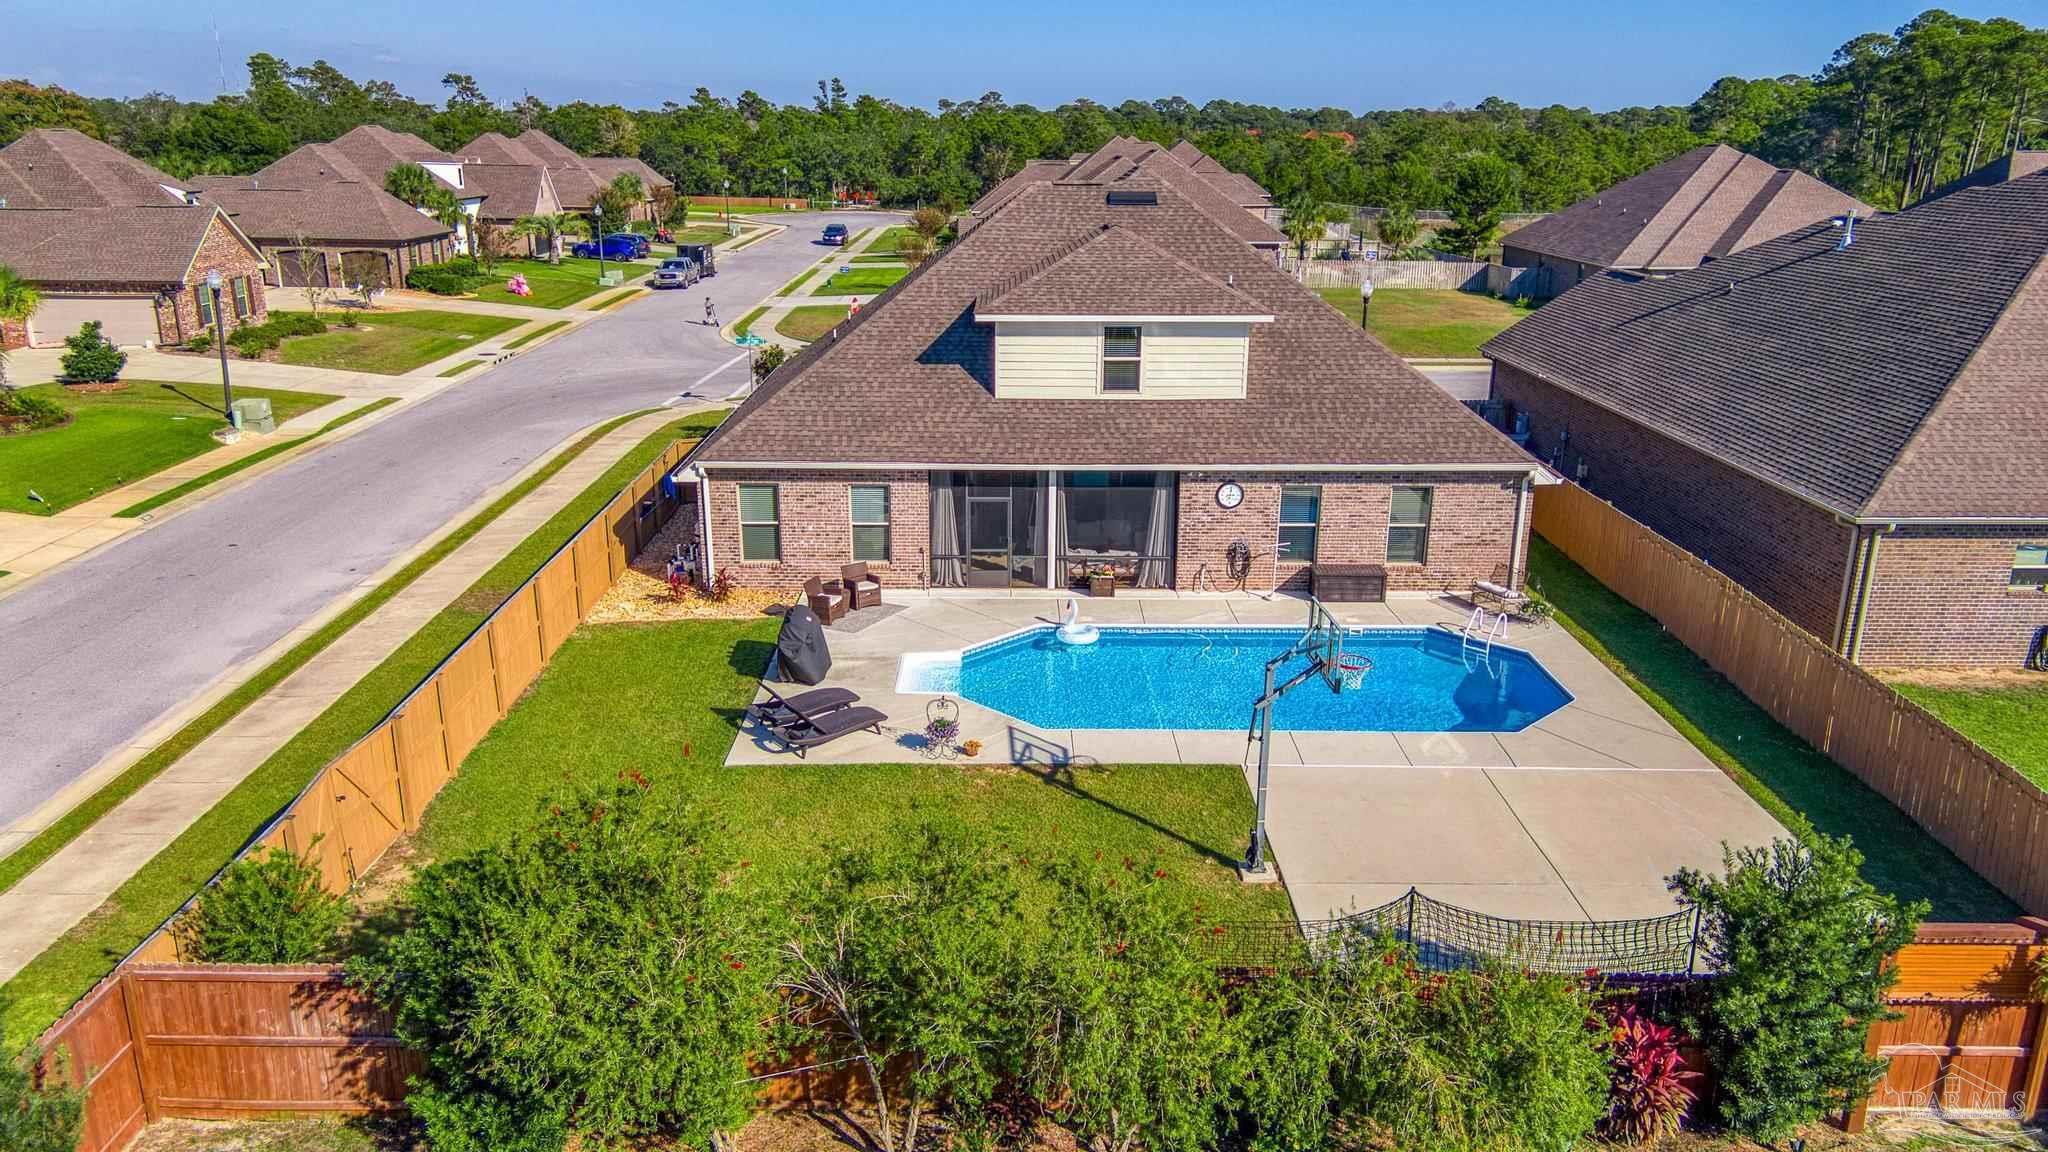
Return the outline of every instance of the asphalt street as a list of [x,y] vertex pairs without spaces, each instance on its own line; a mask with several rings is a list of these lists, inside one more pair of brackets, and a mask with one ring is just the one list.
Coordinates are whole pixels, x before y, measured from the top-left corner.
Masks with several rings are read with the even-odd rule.
[[580,428],[615,415],[662,404],[687,391],[714,397],[734,393],[746,383],[746,356],[702,323],[707,292],[728,323],[828,251],[816,242],[822,225],[837,220],[856,230],[885,222],[875,213],[776,215],[789,230],[719,258],[719,275],[692,289],[650,294],[355,434],[229,491],[150,529],[126,536],[0,602],[0,829],[16,821],[238,663],[261,651]]

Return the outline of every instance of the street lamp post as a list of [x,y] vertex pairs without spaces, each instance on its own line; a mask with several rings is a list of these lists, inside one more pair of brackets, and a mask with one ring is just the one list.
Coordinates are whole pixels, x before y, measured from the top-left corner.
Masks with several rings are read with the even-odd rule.
[[1367,329],[1370,301],[1374,292],[1374,286],[1372,280],[1368,277],[1362,280],[1360,291],[1361,307],[1361,330]]
[[595,224],[594,237],[598,260],[600,267],[600,282],[603,282],[605,276],[603,214],[601,203],[592,206]]
[[214,338],[219,357],[224,400],[224,409],[231,429],[238,432],[240,425],[234,406],[228,361],[221,296],[223,280],[219,270],[208,270],[205,280],[211,299],[215,333]]
[[788,169],[786,165],[781,168],[781,173],[783,177],[784,189],[784,201],[787,202],[789,197],[789,190]]
[[730,205],[730,179],[725,177],[722,181],[722,189],[724,196],[724,212],[728,236],[737,235],[737,228],[731,214]]

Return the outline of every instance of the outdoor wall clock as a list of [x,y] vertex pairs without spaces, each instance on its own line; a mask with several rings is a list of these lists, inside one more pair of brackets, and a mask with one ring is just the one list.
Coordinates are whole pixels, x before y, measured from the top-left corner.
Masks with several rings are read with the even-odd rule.
[[1226,481],[1220,485],[1216,491],[1215,498],[1219,506],[1225,509],[1233,509],[1239,506],[1243,500],[1244,494],[1242,487],[1234,481]]

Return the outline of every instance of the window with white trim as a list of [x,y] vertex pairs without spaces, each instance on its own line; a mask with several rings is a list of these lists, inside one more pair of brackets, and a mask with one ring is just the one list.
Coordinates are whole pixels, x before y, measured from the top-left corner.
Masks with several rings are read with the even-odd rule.
[[852,558],[856,561],[886,562],[889,558],[889,490],[887,485],[852,485],[850,489],[852,532]]
[[738,503],[741,534],[741,556],[744,561],[780,561],[779,504],[778,486],[773,484],[740,484],[738,488]]
[[1135,326],[1105,326],[1103,330],[1101,390],[1105,392],[1138,392],[1140,383],[1141,328]]
[[1398,564],[1426,564],[1433,492],[1429,487],[1396,486],[1392,489],[1387,550],[1387,562]]
[[2016,547],[2014,560],[2009,580],[2009,586],[2016,589],[2027,589],[2048,592],[2048,544],[2022,544]]
[[1312,562],[1316,557],[1320,499],[1320,487],[1315,485],[1288,485],[1281,488],[1277,556],[1281,562]]
[[200,327],[209,329],[214,323],[214,314],[211,291],[204,283],[195,286],[193,290],[197,306],[197,311]]
[[247,319],[251,314],[251,305],[249,281],[247,277],[238,277],[233,282],[233,297],[235,314],[238,319]]

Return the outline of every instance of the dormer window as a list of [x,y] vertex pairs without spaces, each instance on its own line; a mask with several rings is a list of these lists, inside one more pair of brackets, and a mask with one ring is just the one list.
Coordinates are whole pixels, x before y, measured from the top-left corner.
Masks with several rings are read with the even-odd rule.
[[1140,376],[1141,329],[1137,326],[1112,326],[1103,328],[1101,386],[1102,392],[1133,393],[1139,391]]

